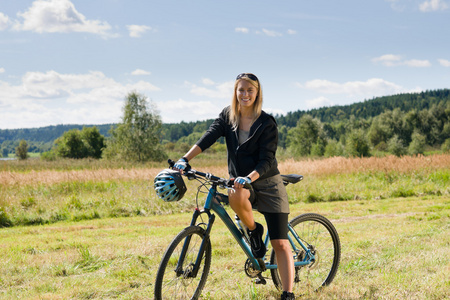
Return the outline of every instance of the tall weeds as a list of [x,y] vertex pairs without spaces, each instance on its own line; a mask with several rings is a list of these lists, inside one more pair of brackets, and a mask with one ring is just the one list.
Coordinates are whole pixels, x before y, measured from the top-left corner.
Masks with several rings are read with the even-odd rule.
[[[188,210],[195,206],[195,200],[198,183],[186,180],[188,192],[182,201],[175,203],[165,203],[158,199],[153,190],[153,179],[159,171],[167,167],[165,163],[153,165],[122,166],[113,169],[108,161],[103,167],[101,162],[95,162],[95,168],[86,160],[86,167],[82,168],[81,162],[68,161],[68,165],[75,163],[76,168],[41,169],[41,165],[35,169],[30,169],[4,166],[0,172],[0,227],[45,224],[68,220],[73,221],[111,217],[124,217],[154,214],[167,214]],[[296,161],[291,159],[281,161],[278,166],[283,174],[296,173],[306,176],[302,183],[288,186],[290,203],[371,199],[450,194],[450,155],[439,155],[430,156],[400,157],[390,156],[383,158],[348,158],[338,157],[316,160],[308,159]],[[206,154],[192,162],[194,168],[220,176],[228,177],[225,159],[216,161]]]

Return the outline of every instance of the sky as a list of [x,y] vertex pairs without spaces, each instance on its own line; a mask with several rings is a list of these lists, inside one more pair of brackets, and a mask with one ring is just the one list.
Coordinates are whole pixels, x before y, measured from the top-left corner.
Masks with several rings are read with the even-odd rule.
[[136,0],[0,0],[0,129],[31,128],[63,124],[106,124],[120,122],[127,93],[137,92],[148,99],[150,107],[158,113],[164,123],[188,122],[215,118],[231,100],[235,78],[241,72],[251,72],[258,76],[263,88],[264,110],[273,114],[337,105],[346,105],[380,96],[439,89],[450,88],[450,0],[356,0],[274,1]]

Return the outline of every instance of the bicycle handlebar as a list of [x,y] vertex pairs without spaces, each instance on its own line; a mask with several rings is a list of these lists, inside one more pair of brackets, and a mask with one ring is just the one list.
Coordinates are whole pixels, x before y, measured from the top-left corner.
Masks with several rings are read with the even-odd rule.
[[[234,178],[230,179],[223,179],[225,178],[218,177],[210,173],[206,173],[192,169],[192,168],[188,163],[187,166],[182,175],[185,175],[189,179],[193,179],[197,177],[197,176],[202,177],[221,186],[225,188],[233,188],[234,184]],[[168,159],[168,163],[171,169],[173,167],[175,163],[172,159]],[[244,188],[248,189],[252,188],[251,184],[245,183]]]

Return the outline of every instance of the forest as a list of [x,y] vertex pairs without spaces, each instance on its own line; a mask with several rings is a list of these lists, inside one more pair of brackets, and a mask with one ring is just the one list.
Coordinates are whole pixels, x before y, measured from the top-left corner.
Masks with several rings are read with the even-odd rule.
[[[445,151],[450,148],[450,88],[416,93],[409,93],[380,97],[349,105],[326,107],[304,111],[300,110],[281,115],[275,115],[279,128],[279,147],[288,150],[292,156],[334,156],[338,155],[357,156],[368,156],[379,151],[390,152],[397,155],[422,153],[427,149],[441,149]],[[12,129],[0,130],[0,154],[4,157],[13,154],[21,139],[27,141],[29,152],[42,153],[48,151],[54,147],[54,142],[66,132],[75,129],[80,130],[84,127],[96,127],[100,133],[108,139],[110,132],[117,124],[107,124],[103,125],[60,125],[26,129]],[[184,151],[192,145],[197,140],[214,120],[191,122],[184,122],[173,124],[162,124],[160,135],[161,144],[169,151]]]

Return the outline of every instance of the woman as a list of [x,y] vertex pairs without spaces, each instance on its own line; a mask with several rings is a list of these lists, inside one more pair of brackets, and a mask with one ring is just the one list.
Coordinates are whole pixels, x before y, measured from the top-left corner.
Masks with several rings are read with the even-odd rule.
[[[234,185],[234,191],[229,190],[229,201],[232,208],[244,224],[248,227],[252,251],[256,258],[260,258],[264,256],[266,249],[262,239],[264,229],[262,225],[254,221],[252,208],[256,207],[265,217],[272,246],[275,251],[284,292],[281,299],[295,299],[292,291],[294,276],[294,264],[290,246],[287,237],[287,228],[289,209],[287,194],[277,166],[276,154],[278,139],[277,125],[273,117],[262,111],[262,90],[259,80],[253,73],[242,73],[237,76],[231,105],[225,108],[198,142],[176,163],[174,168],[181,171],[185,169],[189,161],[212,145],[221,137],[225,137],[228,154],[228,168],[230,177],[235,178]],[[253,184],[253,193],[243,187],[246,183]]]

